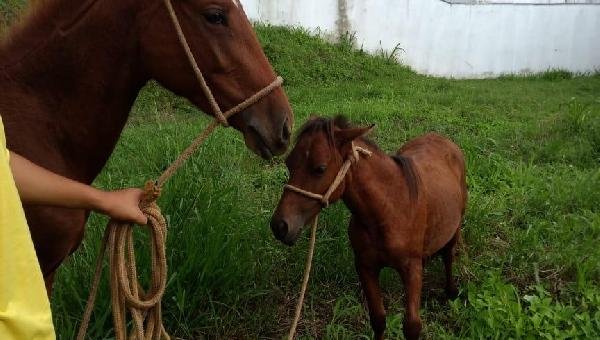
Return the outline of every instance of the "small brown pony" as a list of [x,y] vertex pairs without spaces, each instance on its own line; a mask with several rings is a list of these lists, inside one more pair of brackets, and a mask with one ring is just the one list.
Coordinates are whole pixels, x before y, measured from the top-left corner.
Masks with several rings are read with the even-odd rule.
[[[39,0],[34,2],[27,15],[0,40],[0,113],[4,121],[9,148],[51,171],[82,182],[91,183],[101,170],[112,153],[140,89],[150,80],[154,79],[171,91],[187,99],[206,113],[213,113],[187,59],[164,0]],[[192,53],[223,112],[238,104],[272,82],[276,76],[238,0],[170,0]],[[25,206],[30,229],[49,293],[55,271],[65,258],[81,244],[88,212],[80,210]],[[292,111],[283,89],[278,88],[251,107],[230,118],[229,123],[242,133],[248,148],[265,158],[284,153],[287,148],[293,120]],[[149,138],[161,138],[152,134]]]
[[388,266],[398,270],[406,288],[406,314],[403,331],[407,339],[418,339],[421,328],[421,320],[419,314],[424,260],[437,253],[442,255],[445,266],[447,295],[453,299],[458,293],[452,274],[452,263],[467,200],[464,157],[458,146],[444,137],[432,133],[410,140],[393,156],[388,156],[374,144],[362,137],[372,128],[352,128],[342,117],[335,119],[313,118],[301,129],[296,146],[285,161],[291,175],[287,187],[294,190],[285,190],[271,221],[271,227],[276,238],[288,245],[294,244],[302,227],[312,221],[323,207],[322,202],[309,195],[326,193],[346,160],[354,156],[353,149],[359,147],[373,153],[370,157],[362,156],[351,164],[343,182],[332,193],[328,202],[335,202],[341,198],[352,213],[349,229],[350,240],[354,252],[356,269],[367,300],[371,323],[376,339],[383,339],[385,328],[385,313],[378,276],[383,267]]

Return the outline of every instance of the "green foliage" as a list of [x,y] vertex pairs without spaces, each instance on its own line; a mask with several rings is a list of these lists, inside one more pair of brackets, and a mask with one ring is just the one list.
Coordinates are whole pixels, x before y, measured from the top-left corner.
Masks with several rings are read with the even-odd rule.
[[368,327],[368,314],[359,301],[353,296],[345,296],[334,302],[332,316],[325,328],[325,338],[330,339],[347,339],[353,337],[357,330],[357,327],[364,331]]
[[0,0],[0,35],[4,28],[15,19],[17,15],[23,7],[25,3],[25,0]]
[[[531,125],[526,133],[530,138],[516,147],[523,156],[529,161],[538,164],[565,164],[592,169],[597,168],[600,163],[600,115],[597,110],[598,102],[590,102],[582,100],[580,96],[573,96],[567,101],[558,105],[556,111],[543,117],[535,124]],[[584,91],[580,93],[587,93],[587,87],[583,86]]]
[[276,66],[278,73],[286,79],[286,84],[292,86],[301,84],[306,85],[317,83],[324,85],[333,85],[341,81],[365,81],[375,76],[399,76],[410,71],[406,68],[401,66],[385,57],[367,57],[366,52],[354,50],[352,36],[347,36],[339,42],[334,44],[324,44],[321,38],[309,35],[306,30],[299,28],[287,28],[259,25],[256,29],[261,37],[265,52]]
[[460,338],[513,339],[572,339],[576,338],[589,339],[600,337],[600,293],[596,290],[586,290],[567,304],[555,301],[552,297],[544,288],[537,286],[530,293],[521,296],[518,290],[512,285],[506,283],[497,275],[492,275],[479,285],[471,284],[467,285],[467,294],[466,301],[457,300],[451,303],[451,316],[459,323],[469,324],[453,335]]
[[525,78],[533,80],[556,81],[566,80],[571,79],[577,75],[569,71],[558,69],[551,69],[544,72],[535,74],[510,75],[504,75],[499,78],[504,80],[517,79],[521,79]]

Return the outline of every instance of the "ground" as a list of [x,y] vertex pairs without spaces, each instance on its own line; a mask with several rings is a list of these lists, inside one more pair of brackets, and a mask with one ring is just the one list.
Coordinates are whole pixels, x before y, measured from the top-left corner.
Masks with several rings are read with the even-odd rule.
[[[297,118],[296,129],[312,114],[331,116],[342,112],[357,124],[377,124],[373,137],[385,151],[393,152],[409,139],[432,130],[452,138],[466,153],[470,199],[463,228],[464,242],[455,272],[460,286],[460,298],[449,303],[444,298],[441,260],[433,259],[427,265],[422,310],[424,339],[455,338],[600,338],[600,98],[600,75],[580,76],[557,70],[526,77],[508,76],[490,80],[450,80],[421,76],[393,62],[391,56],[369,56],[353,49],[348,41],[333,45],[298,30],[259,26],[258,31],[265,50],[279,73],[286,79],[286,87]],[[308,231],[293,249],[280,244],[272,237],[268,224],[286,178],[286,171],[281,158],[266,162],[248,152],[236,131],[222,129],[215,133],[195,157],[166,185],[160,204],[170,223],[168,246],[170,277],[163,307],[167,329],[175,336],[186,338],[280,338],[287,333],[301,279]],[[187,103],[151,83],[142,92],[113,157],[95,184],[106,189],[142,185],[146,179],[155,177],[209,121]],[[349,213],[341,203],[324,210],[318,233],[314,269],[299,330],[301,338],[365,338],[371,335],[346,234]],[[72,339],[84,308],[105,219],[95,213],[90,220],[84,244],[59,271],[52,300],[55,324],[60,339]],[[382,278],[388,312],[388,338],[402,338],[403,289],[398,275],[387,269]],[[94,340],[112,337],[107,288],[104,283],[89,333]]]

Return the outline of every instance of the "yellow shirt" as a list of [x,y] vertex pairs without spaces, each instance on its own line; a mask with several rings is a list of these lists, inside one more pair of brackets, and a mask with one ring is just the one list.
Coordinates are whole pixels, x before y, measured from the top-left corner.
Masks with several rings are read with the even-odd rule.
[[0,340],[54,340],[55,336],[48,297],[45,288],[43,278],[18,194],[9,165],[9,155],[6,145],[3,123],[0,116]]

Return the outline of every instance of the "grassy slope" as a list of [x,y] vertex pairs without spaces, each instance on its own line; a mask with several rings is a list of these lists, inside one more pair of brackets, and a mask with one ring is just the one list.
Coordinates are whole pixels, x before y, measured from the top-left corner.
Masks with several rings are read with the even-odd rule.
[[[491,336],[498,338],[539,335],[585,337],[600,337],[600,210],[600,76],[576,77],[560,71],[527,78],[510,77],[494,80],[447,80],[420,76],[381,57],[372,57],[351,50],[349,44],[331,45],[295,30],[259,27],[260,38],[279,73],[287,79],[286,87],[296,113],[298,127],[312,112],[330,116],[342,112],[358,123],[377,123],[375,138],[390,153],[410,138],[430,130],[446,134],[463,147],[468,161],[470,200],[464,231],[466,247],[456,269],[462,291],[460,299],[448,305],[443,299],[441,264],[435,258],[427,268],[422,310],[425,338]],[[277,338],[286,333],[301,275],[306,239],[291,250],[277,243],[270,234],[268,221],[286,176],[282,161],[262,162],[248,152],[235,131],[219,131],[181,173],[168,184],[160,203],[171,224],[168,246],[171,277],[164,306],[167,325],[173,334],[185,338],[211,337]],[[151,84],[143,92],[116,152],[96,184],[109,188],[141,184],[158,173],[207,122],[194,108]],[[320,228],[315,265],[300,332],[305,337],[348,338],[371,334],[361,300],[345,230],[349,213],[340,203],[324,212]],[[82,311],[105,218],[93,214],[84,245],[60,271],[53,299],[54,318],[60,338],[71,339]],[[400,337],[403,291],[398,276],[387,270],[382,277],[388,311],[388,336]],[[90,330],[94,339],[110,337],[110,315],[104,286]]]

